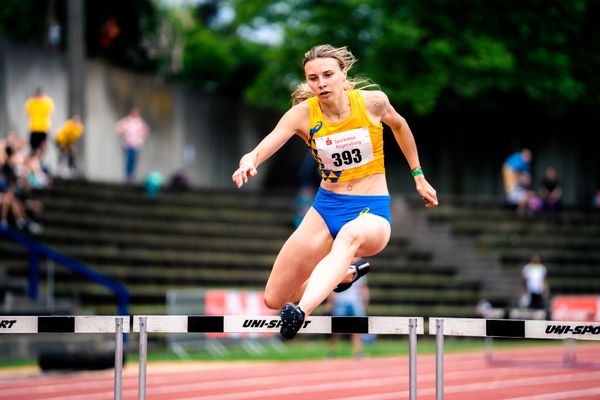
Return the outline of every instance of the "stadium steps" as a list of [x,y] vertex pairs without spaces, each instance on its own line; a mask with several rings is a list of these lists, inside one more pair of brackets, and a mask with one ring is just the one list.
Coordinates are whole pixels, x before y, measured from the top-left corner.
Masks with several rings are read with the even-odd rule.
[[[232,190],[215,191],[201,190],[179,191],[164,190],[156,200],[148,199],[141,187],[112,184],[58,180],[54,189],[38,194],[46,207],[41,221],[45,228],[40,240],[44,243],[77,258],[94,269],[126,284],[131,294],[131,314],[148,310],[164,314],[166,292],[171,289],[241,288],[262,290],[278,251],[293,229],[294,200],[292,191],[257,192]],[[474,306],[481,295],[478,282],[461,277],[452,263],[434,262],[430,249],[415,247],[411,237],[399,229],[393,233],[390,243],[382,253],[369,259],[373,266],[369,281],[373,294],[369,313],[378,312],[384,315],[455,315],[461,310],[462,315],[474,315]],[[73,296],[87,313],[114,313],[116,302],[111,292],[100,286],[87,282],[59,267],[55,267],[54,293],[58,296]],[[21,280],[27,273],[27,255],[20,247],[0,239],[0,249],[8,275]],[[406,224],[397,223],[401,228],[406,229]],[[43,276],[47,266],[42,262]]]
[[558,217],[541,214],[528,217],[518,216],[515,210],[509,209],[503,205],[492,201],[480,201],[467,204],[458,202],[440,206],[428,213],[428,220],[434,225],[445,224],[454,236],[468,238],[473,241],[478,256],[496,259],[504,272],[514,277],[515,286],[513,297],[507,297],[508,302],[515,304],[518,299],[518,281],[522,267],[528,262],[532,254],[539,253],[549,272],[548,277],[551,295],[570,294],[591,294],[600,292],[600,213],[594,210],[574,209],[567,209]]

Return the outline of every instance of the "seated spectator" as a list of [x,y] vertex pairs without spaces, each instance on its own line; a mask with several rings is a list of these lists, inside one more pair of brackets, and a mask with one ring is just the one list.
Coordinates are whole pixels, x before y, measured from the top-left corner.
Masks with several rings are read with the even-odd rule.
[[47,168],[42,164],[42,160],[44,149],[39,148],[31,153],[29,157],[25,160],[23,172],[24,178],[26,178],[28,185],[27,190],[33,189],[34,190],[43,190],[52,187],[53,179]]
[[178,170],[170,177],[170,188],[176,190],[185,191],[191,188],[188,177],[184,170]]
[[543,210],[545,211],[557,213],[561,211],[563,206],[562,201],[562,189],[557,177],[557,173],[554,167],[548,166],[545,171],[543,179],[539,190],[540,196],[543,202]]
[[163,179],[162,174],[157,171],[151,171],[146,178],[144,184],[146,194],[149,199],[153,200],[157,198],[159,194]]
[[528,216],[542,209],[542,201],[531,188],[531,181],[530,174],[519,174],[517,183],[507,195],[507,201],[510,206],[515,207],[519,215],[524,216]]
[[0,202],[0,225],[5,229],[9,228],[9,217],[11,215],[17,228],[21,230],[26,230],[34,234],[38,234],[42,232],[42,227],[28,215],[28,211],[41,211],[41,204],[25,197],[25,190],[29,187],[27,182],[18,174],[23,167],[17,164],[15,154],[12,146],[9,145],[4,148],[4,162],[1,167],[0,172],[2,176],[3,185],[0,189],[1,193]]
[[511,202],[510,196],[515,196],[513,192],[517,187],[522,179],[523,175],[527,175],[531,180],[531,168],[532,152],[528,149],[524,149],[515,153],[514,153],[505,160],[502,169],[503,182],[506,196],[510,203],[514,204],[514,198]]

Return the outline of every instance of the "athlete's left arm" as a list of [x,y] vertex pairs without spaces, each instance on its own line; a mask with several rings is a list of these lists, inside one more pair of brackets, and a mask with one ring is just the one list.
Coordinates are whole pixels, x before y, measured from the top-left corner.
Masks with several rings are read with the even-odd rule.
[[[390,127],[412,171],[420,167],[419,157],[415,140],[411,130],[406,120],[394,109],[385,93],[378,91],[374,91],[367,98],[367,106],[368,110],[381,116],[381,121]],[[414,177],[416,189],[424,201],[427,207],[434,207],[438,205],[436,190],[429,184],[425,178],[424,174],[420,174]]]

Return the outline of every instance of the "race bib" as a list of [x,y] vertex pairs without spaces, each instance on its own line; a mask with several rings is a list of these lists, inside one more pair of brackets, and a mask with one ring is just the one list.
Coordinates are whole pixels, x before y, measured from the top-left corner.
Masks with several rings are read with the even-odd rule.
[[338,171],[358,167],[366,164],[374,160],[373,149],[369,132],[367,128],[359,128],[348,131],[320,137],[314,140],[320,158],[326,169]]

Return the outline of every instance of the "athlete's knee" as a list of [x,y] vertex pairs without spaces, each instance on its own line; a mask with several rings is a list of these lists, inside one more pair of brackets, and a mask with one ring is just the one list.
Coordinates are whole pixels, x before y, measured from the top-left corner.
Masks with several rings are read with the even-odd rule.
[[362,235],[360,230],[354,224],[350,223],[344,226],[339,232],[335,240],[336,243],[343,245],[347,247],[356,246],[356,247],[360,246],[362,239]]
[[265,306],[269,308],[270,309],[277,310],[281,309],[286,302],[285,300],[277,296],[274,296],[272,292],[268,290],[265,290],[263,297]]

